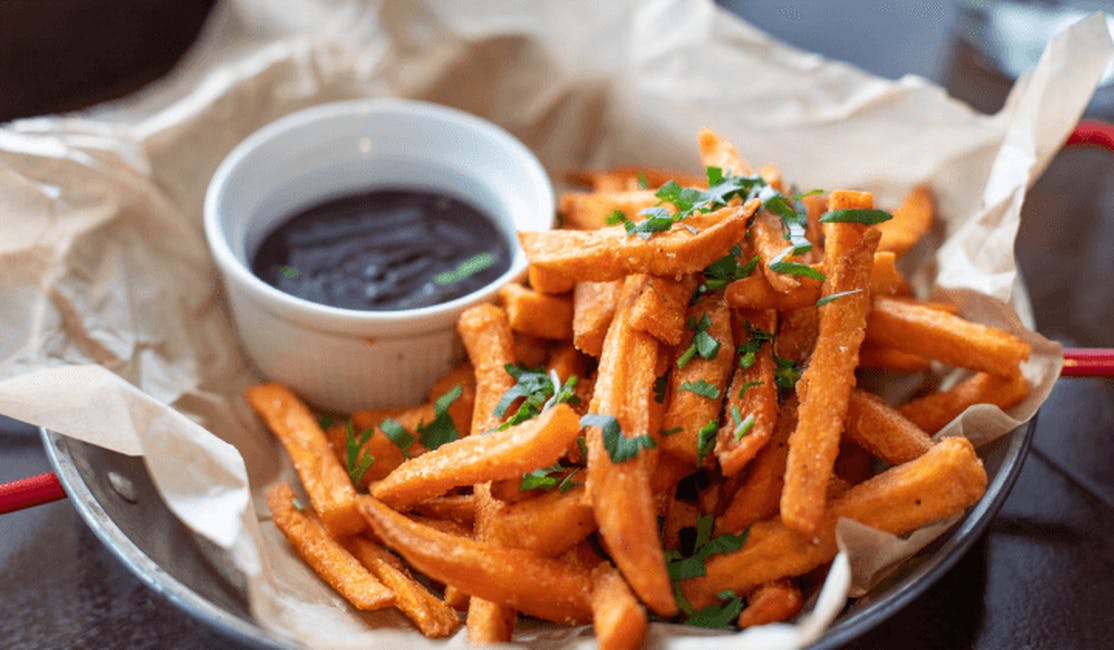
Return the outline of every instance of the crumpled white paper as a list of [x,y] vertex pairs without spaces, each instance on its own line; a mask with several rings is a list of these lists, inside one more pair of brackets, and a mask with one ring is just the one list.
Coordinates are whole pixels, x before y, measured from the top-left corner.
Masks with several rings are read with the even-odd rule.
[[[295,558],[268,520],[261,496],[277,479],[297,483],[278,447],[239,398],[243,388],[258,380],[239,349],[202,236],[202,196],[214,168],[235,143],[274,118],[315,103],[366,96],[410,96],[457,106],[502,124],[530,146],[551,172],[624,164],[697,170],[695,133],[706,125],[729,137],[752,162],[773,162],[802,187],[871,189],[881,206],[894,206],[912,185],[930,182],[943,223],[908,269],[920,289],[956,301],[968,317],[1021,332],[1035,347],[1025,372],[1036,388],[1011,414],[980,408],[945,431],[987,439],[1003,434],[1034,413],[1058,375],[1060,346],[1024,330],[1008,303],[1017,278],[1012,252],[1024,191],[1044,169],[1082,112],[1113,51],[1102,16],[1091,16],[1054,39],[1037,70],[1021,79],[998,116],[979,116],[918,77],[892,82],[783,46],[705,1],[489,3],[228,0],[217,7],[198,44],[170,76],[129,98],[73,116],[23,120],[0,129],[0,412],[128,455],[142,455],[165,502],[191,529],[219,545],[243,574],[259,624],[310,646],[432,646],[395,613],[355,614]],[[797,622],[726,636],[655,624],[649,643],[674,646],[790,647],[818,638],[845,604],[856,563],[841,556],[813,610]],[[525,622],[518,637],[535,645],[588,645],[587,632]]]

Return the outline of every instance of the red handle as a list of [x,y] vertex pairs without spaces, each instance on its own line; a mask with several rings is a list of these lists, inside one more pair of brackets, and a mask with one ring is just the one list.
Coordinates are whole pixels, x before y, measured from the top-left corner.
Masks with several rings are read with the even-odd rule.
[[1064,146],[1071,146],[1083,144],[1095,145],[1110,150],[1114,150],[1114,124],[1093,120],[1084,120],[1079,123],[1066,142]]
[[67,497],[54,473],[45,473],[8,483],[0,484],[0,514],[6,513],[62,499]]

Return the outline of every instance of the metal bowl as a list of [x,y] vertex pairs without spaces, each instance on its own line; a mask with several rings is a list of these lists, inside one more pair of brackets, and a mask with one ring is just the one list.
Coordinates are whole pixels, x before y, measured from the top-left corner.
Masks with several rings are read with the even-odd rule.
[[[141,581],[183,611],[234,640],[255,648],[298,648],[297,642],[260,627],[251,617],[244,590],[236,584],[234,573],[221,568],[213,545],[193,535],[164,507],[141,459],[118,454],[41,429],[48,456],[73,505],[95,534],[122,562]],[[1003,504],[1020,471],[1035,429],[1036,418],[979,450],[990,480],[985,495],[952,529],[914,557],[868,595],[850,602],[845,610],[813,648],[834,648],[859,636],[907,605],[949,570],[978,539]]]

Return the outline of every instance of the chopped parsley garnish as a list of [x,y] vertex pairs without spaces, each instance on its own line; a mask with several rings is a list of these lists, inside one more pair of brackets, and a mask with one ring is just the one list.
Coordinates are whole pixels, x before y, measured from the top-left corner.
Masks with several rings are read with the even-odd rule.
[[333,415],[322,415],[318,417],[318,424],[320,428],[324,430],[331,428],[336,421],[336,419]]
[[737,398],[742,399],[747,390],[751,389],[750,388],[763,385],[763,382],[759,381],[749,381],[744,384],[740,388],[737,394]]
[[392,442],[401,450],[403,457],[408,457],[410,448],[417,439],[401,425],[398,421],[391,418],[386,418],[380,423],[379,428],[388,438]]
[[714,515],[699,515],[696,524],[696,538],[692,555],[684,558],[678,550],[666,550],[667,569],[670,577],[674,581],[706,576],[706,560],[713,555],[733,552],[743,547],[750,529],[744,530],[740,535],[725,534],[712,538],[714,523]]
[[493,266],[495,262],[494,256],[489,252],[481,252],[463,261],[454,270],[438,273],[433,280],[435,284],[449,284],[458,282],[468,277],[476,274]]
[[678,392],[683,391],[688,391],[703,397],[711,399],[717,399],[720,395],[720,390],[716,385],[708,383],[703,379],[698,379],[695,383],[688,381],[684,381],[678,389]]
[[346,425],[346,469],[354,485],[358,487],[367,471],[375,461],[375,457],[367,453],[364,447],[374,432],[374,428],[370,428],[357,435],[353,421],[349,420]]
[[702,465],[704,457],[708,455],[713,449],[718,429],[718,424],[717,420],[711,420],[699,429],[697,439],[697,466]]
[[534,489],[541,489],[549,491],[557,488],[562,494],[582,484],[571,480],[581,468],[573,468],[572,471],[558,463],[548,467],[543,467],[524,474],[520,486],[520,491],[528,491]]
[[301,503],[299,499],[295,497],[291,497],[291,505],[299,512],[305,512],[305,506]]
[[651,207],[640,211],[639,215],[647,217],[643,220],[635,223],[618,210],[613,211],[607,219],[607,223],[612,225],[621,223],[628,235],[633,234],[647,240],[654,233],[669,230],[674,222],[674,217],[663,207]]
[[858,223],[871,225],[880,223],[892,219],[893,215],[883,210],[875,209],[842,209],[825,212],[820,218],[820,222],[825,223]]
[[773,334],[754,327],[748,320],[745,325],[750,338],[745,344],[736,347],[736,351],[740,356],[738,363],[738,367],[743,370],[750,368],[756,362],[756,356],[765,342],[773,340]]
[[678,426],[667,430],[660,430],[660,434],[667,437],[674,434],[682,432],[684,430],[682,426]]
[[281,275],[288,279],[295,280],[299,279],[301,277],[301,273],[298,268],[284,265],[279,270]]
[[755,423],[756,418],[752,413],[748,414],[744,419],[741,415],[738,406],[733,404],[731,407],[731,416],[735,424],[733,431],[734,440],[737,442],[751,431]]
[[854,289],[846,291],[831,294],[821,298],[815,303],[817,307],[827,304],[835,300],[862,292],[862,289]]
[[739,257],[742,253],[740,244],[735,244],[727,255],[717,260],[703,270],[704,281],[699,290],[702,292],[723,290],[730,282],[751,276],[760,259],[756,255],[744,265],[739,265]]
[[589,413],[581,417],[580,422],[581,427],[591,426],[601,428],[604,447],[613,463],[621,463],[636,457],[642,448],[649,449],[655,447],[656,443],[648,434],[634,437],[626,437],[623,433],[615,416]]
[[705,359],[713,359],[719,351],[720,342],[709,334],[707,330],[711,325],[711,320],[707,313],[704,313],[698,322],[690,317],[688,328],[695,331],[693,338],[689,346],[679,356],[676,362],[678,368],[684,368],[694,356],[698,354]]
[[799,255],[812,250],[812,243],[806,238],[806,231],[808,220],[807,210],[800,201],[801,195],[787,197],[768,186],[761,191],[759,196],[763,199],[763,207],[769,211],[780,217],[786,229],[785,237],[791,244],[791,255]]
[[580,400],[575,394],[575,388],[578,382],[578,377],[572,374],[562,385],[555,371],[547,375],[543,368],[530,369],[513,364],[505,364],[504,369],[516,380],[516,384],[506,391],[497,404],[493,412],[495,416],[503,418],[516,400],[523,398],[522,403],[516,411],[499,426],[497,430],[502,430],[534,418],[553,404],[560,403],[578,404]]
[[649,180],[645,172],[640,171],[637,176],[637,182],[638,188],[644,190],[649,188]]
[[775,272],[790,275],[808,277],[820,281],[825,280],[825,275],[810,265],[796,262],[785,261],[785,258],[793,254],[794,247],[790,246],[773,258],[768,265],[769,269]]
[[776,364],[775,373],[775,382],[779,389],[788,391],[794,388],[801,375],[801,370],[799,364],[791,359],[785,359],[775,355],[774,358]]
[[706,628],[728,630],[735,629],[735,624],[743,608],[743,600],[730,589],[718,592],[717,597],[721,602],[717,604],[713,604],[694,612],[685,619],[684,623],[688,625]]
[[434,402],[434,417],[428,425],[421,421],[417,427],[420,442],[425,448],[432,450],[459,438],[459,433],[448,411],[449,407],[462,395],[462,389],[460,385],[456,385]]

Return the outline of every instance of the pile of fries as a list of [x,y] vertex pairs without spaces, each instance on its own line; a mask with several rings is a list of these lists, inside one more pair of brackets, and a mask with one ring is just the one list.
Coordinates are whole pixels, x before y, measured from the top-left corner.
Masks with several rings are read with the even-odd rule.
[[[309,565],[358,609],[398,608],[430,638],[453,634],[465,610],[469,640],[480,643],[508,641],[520,613],[564,625],[592,624],[601,648],[640,647],[651,618],[729,630],[793,618],[837,552],[835,526],[842,516],[899,536],[964,510],[982,497],[988,479],[970,443],[961,437],[934,441],[932,435],[973,403],[1012,407],[1029,391],[1020,369],[1030,346],[1008,333],[962,319],[949,305],[914,300],[896,262],[933,226],[932,201],[926,189],[916,188],[893,214],[875,209],[870,193],[842,190],[797,194],[768,166],[755,171],[718,135],[704,130],[698,140],[707,178],[628,169],[574,175],[592,191],[568,193],[560,200],[563,229],[518,235],[530,262],[529,284],[504,287],[499,305],[483,304],[465,312],[457,325],[469,360],[437,381],[424,406],[356,412],[340,424],[323,423],[288,390],[274,383],[251,388],[246,398],[286,447],[310,501],[304,505],[285,484],[269,493],[274,522]],[[919,372],[934,362],[970,369],[971,377],[948,390],[925,395],[894,408],[858,385],[856,372]]]

